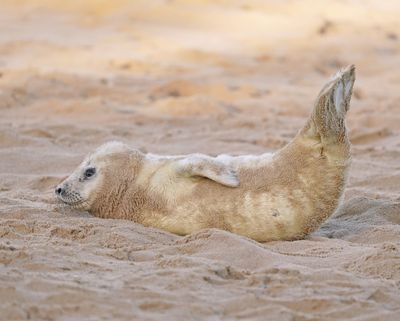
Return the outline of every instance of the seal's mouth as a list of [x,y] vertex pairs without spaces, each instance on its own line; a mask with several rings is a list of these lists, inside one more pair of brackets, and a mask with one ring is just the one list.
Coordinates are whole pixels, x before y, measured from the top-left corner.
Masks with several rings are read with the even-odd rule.
[[86,202],[84,200],[74,201],[68,200],[61,197],[57,197],[59,201],[60,200],[63,203],[67,205],[75,207],[76,206],[78,206]]
[[87,202],[86,201],[86,200],[82,198],[80,194],[76,192],[68,193],[69,192],[64,192],[60,194],[56,194],[57,199],[63,203],[74,208],[81,208],[85,206]]

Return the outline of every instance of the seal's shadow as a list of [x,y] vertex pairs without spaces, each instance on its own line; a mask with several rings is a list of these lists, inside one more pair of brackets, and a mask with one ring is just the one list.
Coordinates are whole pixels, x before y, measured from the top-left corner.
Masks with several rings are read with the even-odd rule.
[[365,197],[356,197],[344,203],[319,229],[311,235],[332,238],[346,239],[346,237],[366,231],[378,226],[387,225],[400,224],[400,201],[370,199]]

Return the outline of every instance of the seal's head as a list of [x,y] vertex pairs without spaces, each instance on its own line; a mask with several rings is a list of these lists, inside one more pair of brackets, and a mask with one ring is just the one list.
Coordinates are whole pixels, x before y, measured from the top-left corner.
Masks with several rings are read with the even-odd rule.
[[117,169],[127,167],[122,165],[132,162],[132,153],[136,152],[121,142],[110,142],[101,146],[93,153],[86,157],[84,161],[79,165],[75,171],[55,188],[55,193],[58,199],[64,203],[74,208],[82,210],[90,210],[94,202],[107,190],[107,186],[111,185],[112,181],[122,176],[128,177],[129,176]]

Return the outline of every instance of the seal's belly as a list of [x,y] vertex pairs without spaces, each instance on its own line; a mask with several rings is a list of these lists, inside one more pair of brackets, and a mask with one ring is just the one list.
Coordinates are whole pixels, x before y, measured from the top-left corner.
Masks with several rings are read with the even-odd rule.
[[[205,228],[219,228],[260,241],[291,239],[299,239],[316,228],[335,210],[344,184],[344,173],[333,167],[323,160],[319,160],[311,166],[317,169],[316,173],[309,173],[307,169],[297,175],[291,175],[291,181],[281,176],[277,177],[284,181],[290,181],[290,184],[277,184],[273,175],[264,176],[264,180],[259,176],[251,180],[244,180],[242,176],[241,185],[237,188],[227,188],[205,179],[191,184],[182,189],[186,191],[185,195],[172,202],[167,214],[158,218],[150,225],[165,229],[174,233],[183,235],[192,233]],[[324,172],[324,177],[321,181],[319,173]]]
[[174,233],[183,235],[192,233],[205,228],[218,228],[255,239],[261,241],[265,240],[278,239],[293,234],[296,227],[296,223],[293,219],[297,210],[292,202],[281,195],[275,195],[267,193],[259,193],[249,192],[242,194],[233,192],[230,196],[223,198],[216,199],[212,197],[197,198],[186,202],[180,202],[169,214],[162,217],[154,222],[158,227],[166,229]]

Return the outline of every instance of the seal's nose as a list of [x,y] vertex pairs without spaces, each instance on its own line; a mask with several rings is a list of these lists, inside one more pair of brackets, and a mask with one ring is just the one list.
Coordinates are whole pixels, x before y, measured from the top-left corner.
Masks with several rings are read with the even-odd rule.
[[59,187],[56,187],[55,192],[57,195],[61,195],[63,192],[64,191],[63,188]]

